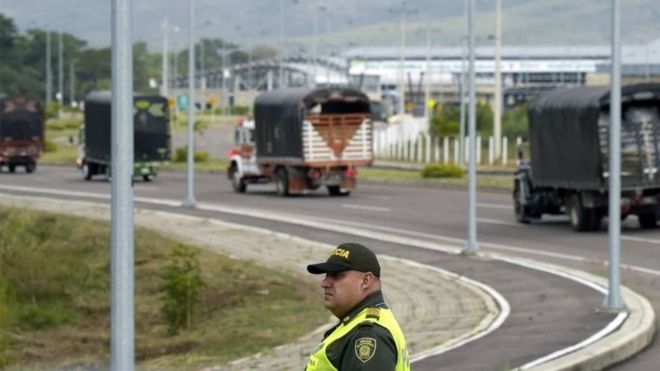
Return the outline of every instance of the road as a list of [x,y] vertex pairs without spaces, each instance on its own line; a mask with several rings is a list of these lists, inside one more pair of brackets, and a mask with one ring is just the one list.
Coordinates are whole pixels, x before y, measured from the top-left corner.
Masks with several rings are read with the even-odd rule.
[[[577,343],[594,333],[608,322],[611,317],[593,314],[602,301],[602,296],[594,291],[564,279],[501,262],[483,261],[445,254],[392,240],[384,241],[382,236],[395,236],[399,238],[462,248],[465,237],[467,193],[460,191],[362,184],[350,197],[330,198],[322,189],[305,196],[283,198],[275,196],[274,185],[250,185],[246,194],[234,194],[227,179],[221,174],[197,174],[195,200],[211,207],[203,210],[193,210],[144,202],[148,199],[181,201],[185,193],[184,173],[164,172],[152,183],[135,182],[137,206],[173,210],[264,227],[331,244],[347,240],[357,240],[374,247],[380,253],[402,257],[437,266],[484,282],[502,293],[511,304],[511,315],[502,327],[488,336],[455,350],[417,363],[415,369],[436,369],[440,364],[447,369],[498,369],[518,366],[561,348]],[[482,192],[478,196],[478,229],[480,249],[531,258],[602,274],[607,253],[606,225],[598,232],[577,234],[571,230],[565,217],[554,217],[529,225],[518,225],[513,219],[509,195]],[[660,230],[639,230],[635,219],[631,218],[623,224],[623,282],[647,297],[660,313]],[[5,192],[15,187],[62,191],[61,198],[96,198],[109,193],[110,185],[101,179],[86,183],[75,169],[62,167],[40,167],[35,174],[0,174],[1,191]],[[613,368],[619,370],[653,370],[660,361],[660,345],[656,343],[633,359]],[[321,225],[331,225],[346,229],[346,234],[324,229]],[[253,216],[238,215],[230,210],[257,211]],[[300,219],[319,224],[318,228],[299,224]],[[84,192],[88,195],[67,195],[66,192]],[[356,228],[364,232],[357,234],[348,228]]]

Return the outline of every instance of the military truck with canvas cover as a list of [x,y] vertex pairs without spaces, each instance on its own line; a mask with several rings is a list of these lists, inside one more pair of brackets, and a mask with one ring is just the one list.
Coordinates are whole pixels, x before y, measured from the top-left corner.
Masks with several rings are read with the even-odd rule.
[[31,173],[36,169],[37,161],[43,151],[44,143],[44,107],[39,101],[19,96],[14,97],[0,96],[0,170],[5,165],[10,172],[15,172],[17,166],[23,166],[26,172]]
[[[528,110],[529,124],[529,158],[521,157],[514,181],[513,201],[516,218],[521,224],[540,218],[542,214],[567,214],[574,229],[580,231],[599,229],[608,209],[610,119],[609,114],[610,92],[608,87],[581,87],[569,89],[559,89],[541,95],[531,103]],[[660,84],[641,84],[622,87],[621,148],[621,214],[623,218],[631,214],[636,214],[642,228],[656,227],[660,202],[660,95]]]
[[[133,120],[130,124],[134,129],[134,176],[149,181],[157,175],[157,165],[170,160],[170,137],[168,103],[166,98],[158,95],[134,94]],[[80,144],[77,164],[81,169],[85,180],[90,180],[95,175],[99,174],[111,177],[111,132],[112,98],[110,92],[95,92],[88,95],[85,100],[84,123],[80,131]]]
[[237,148],[231,151],[228,175],[236,192],[245,192],[248,184],[275,181],[279,195],[299,194],[325,186],[331,196],[347,195],[356,187],[357,167],[371,165],[373,161],[372,137],[373,127],[370,118],[370,99],[359,90],[344,88],[333,88],[311,89],[296,88],[277,90],[264,93],[257,97],[254,104],[255,128],[238,127],[236,133]]

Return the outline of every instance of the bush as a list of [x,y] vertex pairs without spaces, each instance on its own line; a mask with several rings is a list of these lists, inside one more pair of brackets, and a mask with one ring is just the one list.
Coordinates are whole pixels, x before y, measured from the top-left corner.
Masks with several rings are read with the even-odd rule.
[[79,129],[82,123],[82,117],[67,117],[69,118],[55,119],[55,118],[47,120],[46,125],[46,130],[54,130],[56,131],[68,129]]
[[[179,147],[175,149],[174,162],[187,162],[187,147]],[[209,153],[202,151],[195,151],[193,158],[194,158],[194,162],[207,162],[210,157]]]
[[460,166],[449,164],[445,164],[433,163],[425,166],[422,170],[422,178],[461,178],[464,174],[464,169]]
[[44,152],[55,152],[58,150],[58,146],[55,142],[48,140],[46,140],[44,144]]
[[170,255],[170,263],[166,266],[163,275],[165,296],[163,304],[161,308],[161,312],[168,325],[168,331],[170,335],[176,335],[181,328],[190,329],[194,321],[194,317],[200,307],[202,290],[206,285],[201,276],[201,271],[197,256],[197,251],[183,245],[179,245],[174,247]]

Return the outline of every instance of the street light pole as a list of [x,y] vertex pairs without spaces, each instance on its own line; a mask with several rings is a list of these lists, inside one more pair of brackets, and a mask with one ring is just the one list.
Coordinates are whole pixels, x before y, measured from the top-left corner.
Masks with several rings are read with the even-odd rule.
[[474,24],[475,0],[469,0],[468,23],[469,69],[469,112],[468,123],[469,145],[469,161],[468,206],[468,238],[467,243],[463,251],[466,254],[476,254],[479,250],[477,239],[476,210],[476,116],[475,71],[475,47]]
[[189,207],[195,207],[194,186],[194,139],[193,135],[195,100],[194,90],[195,86],[194,73],[195,68],[194,37],[194,0],[188,0],[189,33],[188,38],[188,84],[189,91],[188,102],[187,153],[187,192],[183,205]]
[[161,95],[167,98],[169,96],[168,81],[168,66],[168,42],[169,26],[168,19],[164,18],[162,26],[163,36],[162,56],[162,60]]
[[501,66],[501,50],[502,28],[502,0],[496,0],[496,24],[495,47],[495,96],[494,102],[495,106],[494,119],[494,125],[495,157],[499,159],[501,155],[502,131],[501,114],[502,106],[502,89]]
[[405,114],[405,96],[404,83],[405,55],[406,33],[406,15],[405,0],[402,5],[401,17],[400,32],[400,53],[399,60],[398,83],[398,91],[399,95],[398,108],[399,114]]
[[63,96],[64,90],[63,83],[64,79],[63,66],[63,32],[61,31],[57,34],[59,35],[58,42],[59,40],[58,47],[58,94],[59,108],[58,110],[61,114],[61,107],[63,103]]
[[317,0],[315,4],[314,11],[313,28],[313,46],[312,44],[313,50],[312,54],[313,60],[313,73],[311,84],[313,88],[316,87],[317,73],[317,64],[318,52],[317,48],[318,38],[318,15],[320,8],[318,4],[318,0]]
[[620,291],[620,257],[621,253],[620,238],[621,231],[620,226],[620,198],[621,186],[620,182],[621,166],[621,47],[620,24],[620,0],[612,0],[612,46],[610,86],[610,126],[609,141],[610,145],[609,170],[609,216],[608,221],[609,237],[608,292],[603,304],[605,310],[624,310],[625,306]]
[[[465,163],[465,104],[466,106],[465,96],[466,72],[465,74],[466,66],[466,56],[467,52],[466,47],[467,41],[467,35],[463,35],[460,40],[461,46],[461,64],[460,87],[460,117],[459,140],[459,164],[464,167]],[[464,4],[464,14],[466,33],[469,33],[468,27],[469,29],[468,15],[469,11],[468,0],[463,0]]]
[[50,106],[52,102],[52,78],[51,55],[51,32],[46,30],[46,98],[46,106]]
[[111,344],[110,371],[133,371],[135,362],[134,343],[134,262],[133,191],[132,182],[134,155],[133,112],[133,89],[131,0],[112,0],[112,89],[111,172],[112,176],[111,193]]
[[278,88],[282,88],[284,84],[283,67],[284,57],[283,59],[284,41],[284,35],[283,31],[284,27],[283,23],[284,21],[283,0],[279,0],[279,13],[280,18],[279,33],[279,58]]
[[428,122],[430,115],[430,110],[428,104],[430,99],[431,79],[431,21],[429,21],[427,25],[426,40],[427,47],[426,54],[426,81],[424,95],[424,117],[426,122]]
[[72,107],[75,100],[75,65],[76,61],[72,60],[70,63],[70,100]]

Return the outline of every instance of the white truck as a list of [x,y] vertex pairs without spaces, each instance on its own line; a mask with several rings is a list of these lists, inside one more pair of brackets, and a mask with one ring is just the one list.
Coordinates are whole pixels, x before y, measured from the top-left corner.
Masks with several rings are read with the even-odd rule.
[[279,195],[300,194],[325,186],[331,196],[349,195],[357,183],[357,166],[370,166],[373,161],[373,127],[370,117],[370,99],[359,90],[343,88],[304,89],[296,88],[277,90],[261,94],[255,101],[254,110],[255,115],[254,128],[247,121],[235,131],[236,148],[230,152],[230,162],[227,173],[235,191],[241,193],[246,191],[248,184],[274,181]]

